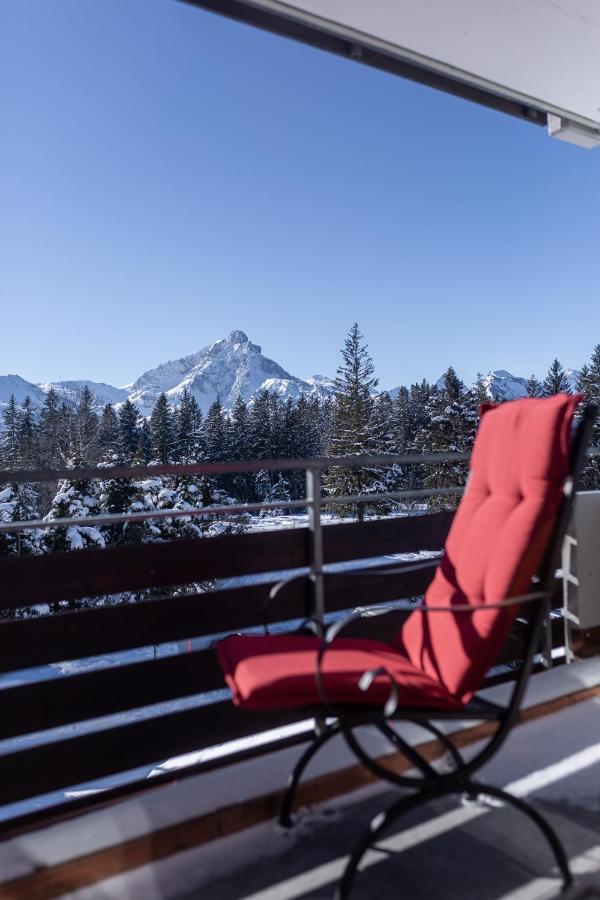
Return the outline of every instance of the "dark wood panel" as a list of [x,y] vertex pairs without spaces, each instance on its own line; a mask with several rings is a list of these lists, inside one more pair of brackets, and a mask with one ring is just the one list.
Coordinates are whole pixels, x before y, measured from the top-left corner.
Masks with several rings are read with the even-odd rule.
[[[110,652],[122,651],[134,647],[244,629],[262,624],[264,605],[272,583],[195,595],[174,597],[24,619],[7,620],[0,624],[0,672]],[[359,605],[369,605],[417,595],[424,591],[431,577],[432,572],[418,571],[399,576],[382,576],[374,573],[368,578],[326,578],[326,609],[333,612]],[[270,621],[283,621],[309,615],[309,594],[307,580],[297,580],[281,593],[270,612]]]
[[421,550],[438,550],[442,548],[453,518],[454,513],[449,511],[432,514],[391,518],[359,523],[328,525],[323,528],[323,538],[324,558],[326,563],[379,556],[396,553],[417,552]]
[[157,588],[203,580],[307,566],[308,529],[291,529],[257,534],[229,535],[199,540],[185,540],[97,550],[78,551],[34,557],[10,557],[0,560],[0,608],[14,608],[23,605],[102,595],[145,588]]
[[243,713],[228,701],[130,724],[0,756],[0,803],[7,804],[139,767],[152,765],[174,756],[222,743],[229,740],[280,726],[307,717],[297,712]]
[[4,689],[1,696],[0,739],[47,729],[191,695],[224,688],[225,683],[213,648],[155,660],[151,659],[118,667],[110,668]]
[[[7,558],[0,560],[0,608],[10,609],[23,605],[95,596],[145,588],[158,588],[201,580],[297,568],[308,564],[308,529],[293,529],[281,531],[241,535],[229,535],[203,540],[190,540],[28,557]],[[333,562],[424,549],[440,549],[452,520],[452,513],[439,513],[433,515],[405,517],[369,522],[326,526],[323,531],[325,562]]]

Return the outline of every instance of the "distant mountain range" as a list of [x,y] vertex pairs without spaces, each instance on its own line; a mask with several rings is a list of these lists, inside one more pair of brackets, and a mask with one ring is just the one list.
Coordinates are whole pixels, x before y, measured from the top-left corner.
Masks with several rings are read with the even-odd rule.
[[173,404],[177,405],[185,388],[196,398],[204,414],[218,397],[225,409],[231,409],[239,396],[250,402],[261,390],[268,389],[284,399],[290,397],[296,401],[301,395],[325,397],[333,395],[333,380],[317,374],[304,380],[289,373],[278,364],[262,354],[261,347],[251,342],[243,331],[233,331],[227,338],[214,342],[196,353],[177,360],[164,363],[144,373],[134,383],[120,387],[84,380],[75,380],[34,384],[17,375],[0,376],[0,410],[6,405],[12,394],[20,404],[28,395],[37,408],[43,405],[46,393],[52,387],[61,395],[71,399],[76,397],[86,385],[95,396],[99,407],[109,403],[117,405],[129,398],[144,416],[149,416],[158,397],[163,391]]
[[[134,383],[120,387],[84,380],[75,380],[34,384],[17,375],[0,376],[0,413],[13,394],[19,404],[29,395],[36,408],[40,408],[50,387],[66,398],[75,399],[86,385],[96,397],[98,407],[111,403],[117,405],[129,398],[144,416],[149,416],[159,395],[164,392],[174,405],[178,403],[185,388],[195,397],[204,414],[218,396],[225,409],[231,409],[239,395],[248,403],[263,389],[268,389],[284,399],[290,397],[295,400],[302,395],[323,398],[332,396],[334,388],[333,379],[319,375],[303,379],[289,373],[277,363],[262,354],[261,347],[252,343],[243,331],[233,331],[227,338],[214,342],[196,353],[177,360],[164,363],[144,373]],[[490,399],[500,400],[515,399],[525,395],[526,379],[503,370],[488,372],[484,380]],[[567,375],[572,389],[576,388],[578,372],[569,368]],[[389,392],[392,397],[398,393],[399,387]]]

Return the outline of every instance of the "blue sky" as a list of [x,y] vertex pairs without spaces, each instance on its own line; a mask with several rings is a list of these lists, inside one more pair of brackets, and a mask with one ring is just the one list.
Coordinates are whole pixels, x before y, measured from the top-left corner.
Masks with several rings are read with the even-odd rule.
[[586,151],[549,139],[543,129],[170,0],[20,0],[0,7],[0,98],[3,136],[0,146],[0,280],[2,314],[0,374],[15,372],[32,381],[83,377],[123,384],[160,362],[190,353],[239,327],[293,374],[334,373],[345,333],[356,319],[364,332],[383,388],[439,375],[451,362],[467,382],[479,371],[502,367],[518,374],[543,373],[554,355],[573,368],[583,364],[600,338],[600,150]]

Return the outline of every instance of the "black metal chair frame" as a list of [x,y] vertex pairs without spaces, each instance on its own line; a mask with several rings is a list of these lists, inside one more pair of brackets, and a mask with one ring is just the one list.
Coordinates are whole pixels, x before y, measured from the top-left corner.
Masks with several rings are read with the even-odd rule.
[[[303,773],[313,757],[335,735],[341,734],[352,752],[367,769],[379,778],[415,792],[404,796],[374,818],[354,849],[336,889],[335,900],[348,900],[361,859],[368,850],[395,821],[420,806],[440,797],[455,794],[476,798],[483,795],[495,798],[518,809],[538,827],[553,853],[565,890],[573,880],[565,850],[553,828],[533,806],[503,790],[473,778],[474,774],[498,752],[518,718],[523,697],[540,646],[556,583],[555,573],[559,564],[561,548],[572,510],[576,484],[584,462],[586,449],[597,412],[594,406],[584,408],[575,433],[562,505],[554,533],[532,592],[494,605],[441,607],[415,606],[412,611],[470,614],[491,609],[518,605],[532,608],[523,637],[523,657],[507,705],[499,706],[477,696],[459,712],[400,706],[402,688],[383,667],[364,673],[360,681],[360,689],[367,691],[377,675],[386,675],[390,683],[390,695],[383,708],[366,705],[336,706],[327,697],[323,681],[323,661],[331,644],[349,624],[365,617],[398,613],[398,609],[388,607],[359,610],[333,624],[324,634],[321,622],[311,617],[303,623],[321,637],[315,675],[322,706],[302,709],[307,715],[316,717],[315,737],[302,754],[290,775],[278,819],[283,827],[291,827],[294,798]],[[497,727],[484,746],[467,762],[449,737],[433,723],[444,720],[457,722],[486,720],[496,723]],[[390,720],[414,723],[431,733],[446,751],[453,765],[450,771],[437,771],[422,754],[402,738],[390,725]],[[353,731],[364,725],[374,726],[406,759],[419,774],[397,774],[369,755]],[[377,574],[396,575],[419,568],[439,566],[439,558],[404,566],[376,570]],[[277,597],[292,581],[311,576],[301,575],[278,583],[271,591],[265,609],[266,617]],[[323,574],[337,577],[372,577],[373,569]]]

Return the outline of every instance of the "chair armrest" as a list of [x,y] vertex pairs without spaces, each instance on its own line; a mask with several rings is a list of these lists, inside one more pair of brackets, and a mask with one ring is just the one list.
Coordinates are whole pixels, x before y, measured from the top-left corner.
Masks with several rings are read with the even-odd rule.
[[[441,557],[433,557],[428,559],[411,562],[391,568],[385,567],[370,567],[346,571],[325,571],[320,573],[323,577],[348,578],[362,577],[367,578],[375,576],[382,577],[403,574],[410,572],[439,567],[441,561]],[[263,633],[268,634],[269,615],[274,602],[282,591],[286,589],[289,585],[299,580],[311,578],[312,573],[302,573],[282,580],[273,586],[263,606],[262,615]],[[323,634],[323,624],[313,617],[308,617],[303,624],[310,622],[315,626],[320,626],[318,630],[321,635]]]
[[[327,697],[323,682],[323,660],[327,650],[344,629],[353,622],[361,618],[397,613],[397,609],[390,607],[370,607],[372,608],[354,610],[351,614],[335,622],[327,631],[322,639],[318,649],[315,674],[318,692],[324,705],[336,716],[335,709]],[[549,591],[536,591],[506,599],[494,604],[483,604],[476,606],[468,604],[459,604],[452,606],[429,606],[425,604],[417,604],[410,610],[423,612],[468,613],[513,607],[550,597]],[[385,675],[390,683],[390,694],[382,709],[385,718],[389,718],[397,709],[400,696],[400,687],[392,675],[384,666],[364,672],[359,681],[359,688],[366,692],[378,675]]]
[[413,611],[430,612],[461,613],[472,613],[497,609],[509,608],[545,598],[549,599],[551,595],[550,591],[537,591],[515,596],[493,604],[483,603],[478,605],[464,604],[459,604],[448,606],[430,606],[426,604],[418,604],[413,607]]

